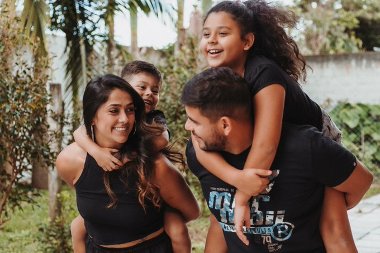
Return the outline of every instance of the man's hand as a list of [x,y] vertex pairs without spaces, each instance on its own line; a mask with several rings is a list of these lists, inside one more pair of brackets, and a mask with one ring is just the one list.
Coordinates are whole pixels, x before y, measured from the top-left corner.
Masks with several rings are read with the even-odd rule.
[[248,205],[248,201],[250,197],[250,196],[238,190],[236,191],[235,198],[234,219],[236,233],[239,238],[245,245],[249,245],[249,242],[246,236],[244,235],[243,230],[243,226],[244,226],[249,229],[250,225],[250,209]]
[[251,196],[256,196],[258,195],[265,190],[268,185],[269,181],[268,177],[272,174],[272,170],[256,169],[250,168],[246,168],[238,172],[242,175],[240,177],[239,175],[239,180],[236,180],[236,186],[238,190],[244,192],[246,195]]
[[123,163],[113,155],[119,151],[117,149],[107,148],[98,148],[96,152],[95,152],[93,156],[97,163],[103,170],[108,171],[112,171],[119,168],[123,165]]

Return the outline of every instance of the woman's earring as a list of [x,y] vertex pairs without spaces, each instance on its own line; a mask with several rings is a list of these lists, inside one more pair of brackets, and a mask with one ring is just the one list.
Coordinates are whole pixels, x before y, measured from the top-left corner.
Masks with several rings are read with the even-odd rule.
[[94,142],[95,142],[95,139],[93,126],[92,124],[90,128],[91,128],[91,137]]
[[134,130],[132,134],[133,136],[136,132],[136,124],[134,124]]

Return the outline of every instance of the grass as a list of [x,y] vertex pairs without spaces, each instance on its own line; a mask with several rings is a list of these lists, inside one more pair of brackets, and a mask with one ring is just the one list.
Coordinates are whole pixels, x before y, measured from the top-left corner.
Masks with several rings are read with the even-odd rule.
[[189,223],[188,226],[191,240],[192,244],[192,252],[195,253],[203,253],[204,251],[204,247],[206,239],[206,237],[209,225],[209,221],[208,217],[201,217],[196,220]]
[[25,203],[21,204],[22,209],[18,209],[11,215],[11,219],[8,221],[0,231],[0,246],[1,252],[23,253],[28,252],[32,253],[38,252],[38,240],[36,236],[39,232],[39,227],[43,224],[48,224],[47,195],[45,191],[35,202],[39,204],[36,206],[32,206],[31,204]]

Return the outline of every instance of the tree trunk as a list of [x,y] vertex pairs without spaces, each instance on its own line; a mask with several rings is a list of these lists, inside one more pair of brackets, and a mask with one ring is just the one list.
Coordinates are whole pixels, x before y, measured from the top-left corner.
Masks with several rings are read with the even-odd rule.
[[177,54],[180,51],[185,42],[185,30],[183,26],[184,12],[184,0],[177,0],[177,8],[178,6],[177,13],[177,41],[175,50]]
[[[111,16],[110,14],[107,18],[107,23],[109,31],[108,33],[107,50],[107,63],[108,73],[114,73],[114,51],[115,47],[114,32],[114,13],[113,11]],[[111,6],[115,5],[115,1],[113,0],[109,0],[109,5]]]
[[[42,189],[48,189],[48,169],[46,164],[41,154],[35,154],[32,164],[32,186],[33,188]],[[45,132],[43,131],[39,131],[42,129],[36,129],[35,137],[39,143],[42,143],[42,139],[46,139],[41,133]]]
[[212,0],[202,0],[202,12],[203,16],[205,16],[210,8],[211,8],[212,4]]
[[130,10],[130,20],[131,38],[131,53],[134,59],[138,58],[139,54],[138,49],[138,37],[137,33],[138,25],[137,11]]
[[[50,148],[52,152],[58,153],[62,148],[62,138],[63,124],[63,120],[61,120],[63,112],[63,104],[62,99],[61,84],[50,84],[50,94],[52,98],[51,107],[51,111],[54,113],[48,119],[50,131],[57,134],[55,134],[54,142],[52,142]],[[56,168],[50,168],[49,173],[49,216],[52,221],[61,214],[61,204],[56,195],[61,191],[61,181],[58,176]]]

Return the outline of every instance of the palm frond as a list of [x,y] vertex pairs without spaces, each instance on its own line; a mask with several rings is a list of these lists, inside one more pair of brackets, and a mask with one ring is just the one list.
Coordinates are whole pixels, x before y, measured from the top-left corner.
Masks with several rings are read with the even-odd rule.
[[47,42],[45,32],[46,26],[49,19],[48,12],[49,7],[45,1],[24,0],[24,7],[21,16],[21,23],[23,28],[24,34],[28,37],[32,37],[32,39],[38,38],[40,43],[39,48],[40,52],[44,55],[48,54],[47,53]]

